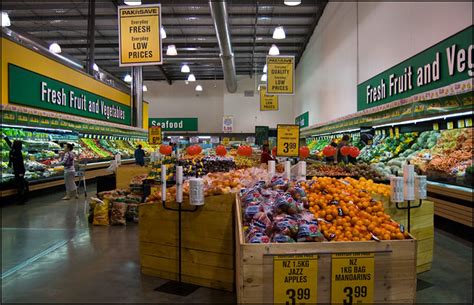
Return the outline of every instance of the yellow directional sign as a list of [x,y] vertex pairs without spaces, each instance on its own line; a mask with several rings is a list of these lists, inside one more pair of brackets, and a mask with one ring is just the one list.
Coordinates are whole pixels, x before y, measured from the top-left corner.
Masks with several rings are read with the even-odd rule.
[[346,305],[359,304],[364,304],[373,303],[374,287],[374,253],[347,253],[343,254],[333,254],[332,259],[331,299],[331,304],[342,304]]
[[269,95],[294,95],[294,80],[295,58],[294,56],[267,56],[267,87],[266,93]]
[[149,144],[155,145],[157,144],[161,144],[162,142],[162,130],[160,126],[153,126],[149,128]]
[[274,295],[273,304],[288,304],[292,305],[301,304],[316,304],[317,298],[317,285],[318,257],[315,255],[280,255],[274,257],[273,264],[274,273],[273,277],[274,287],[273,286]]
[[137,66],[162,64],[161,25],[161,4],[151,4],[153,5],[127,6],[118,6],[118,13],[119,35],[119,66]]
[[299,157],[299,125],[291,124],[277,124],[277,157]]
[[278,111],[279,107],[279,103],[278,96],[276,95],[267,95],[266,92],[266,87],[264,86],[260,86],[260,111]]

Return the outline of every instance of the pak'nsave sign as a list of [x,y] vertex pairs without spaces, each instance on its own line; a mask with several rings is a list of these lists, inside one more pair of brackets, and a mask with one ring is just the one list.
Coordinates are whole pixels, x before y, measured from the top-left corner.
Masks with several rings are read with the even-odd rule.
[[149,118],[149,127],[156,126],[160,126],[163,131],[198,131],[198,118]]
[[105,121],[129,125],[131,121],[131,112],[130,107],[79,88],[28,70],[10,63],[8,65],[8,102],[12,104],[16,104],[74,115]]
[[358,111],[377,106],[427,91],[439,88],[471,78],[474,74],[474,57],[473,34],[473,25],[450,37],[393,67],[358,85],[357,89],[358,93]]

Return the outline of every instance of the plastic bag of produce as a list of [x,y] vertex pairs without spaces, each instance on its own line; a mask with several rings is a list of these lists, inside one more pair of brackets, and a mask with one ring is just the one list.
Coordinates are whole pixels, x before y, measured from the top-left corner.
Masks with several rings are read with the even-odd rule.
[[283,214],[282,214],[275,217],[274,220],[272,231],[276,234],[280,234],[290,236],[292,237],[297,235],[298,229],[298,221],[293,217],[289,215]]
[[95,203],[93,214],[93,225],[102,225],[104,226],[109,225],[109,204],[107,200],[102,201],[102,200],[97,199]]
[[119,202],[115,201],[112,205],[111,213],[110,222],[113,225],[126,225],[126,221],[125,214],[127,210],[127,204],[123,202]]
[[127,211],[125,217],[127,221],[132,222],[138,223],[139,217],[139,205],[137,204],[128,204],[127,209]]

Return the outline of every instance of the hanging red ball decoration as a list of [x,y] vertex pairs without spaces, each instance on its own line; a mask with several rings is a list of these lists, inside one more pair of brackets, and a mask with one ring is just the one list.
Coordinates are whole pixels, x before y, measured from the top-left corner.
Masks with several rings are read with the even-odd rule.
[[356,158],[359,156],[360,152],[360,150],[356,147],[354,146],[353,148],[352,146],[349,153],[351,157]]
[[306,146],[302,146],[304,147],[300,147],[299,152],[299,157],[303,159],[305,159],[309,157],[310,153],[310,151],[308,147]]
[[221,156],[225,156],[227,153],[227,151],[224,145],[218,145],[216,148],[216,155]]
[[172,147],[169,145],[162,144],[161,146],[160,144],[159,152],[164,155],[170,155],[172,152]]
[[349,155],[350,151],[351,151],[351,147],[349,146],[345,146],[341,147],[340,151],[343,156],[345,156]]

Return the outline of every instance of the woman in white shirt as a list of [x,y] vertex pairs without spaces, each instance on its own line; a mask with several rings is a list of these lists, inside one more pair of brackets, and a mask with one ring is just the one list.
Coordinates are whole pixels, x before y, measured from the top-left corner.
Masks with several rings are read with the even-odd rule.
[[64,151],[61,162],[64,166],[64,175],[66,191],[66,196],[61,199],[65,200],[69,200],[73,196],[78,199],[77,187],[75,181],[74,153],[72,152],[74,145],[70,143],[66,143]]

